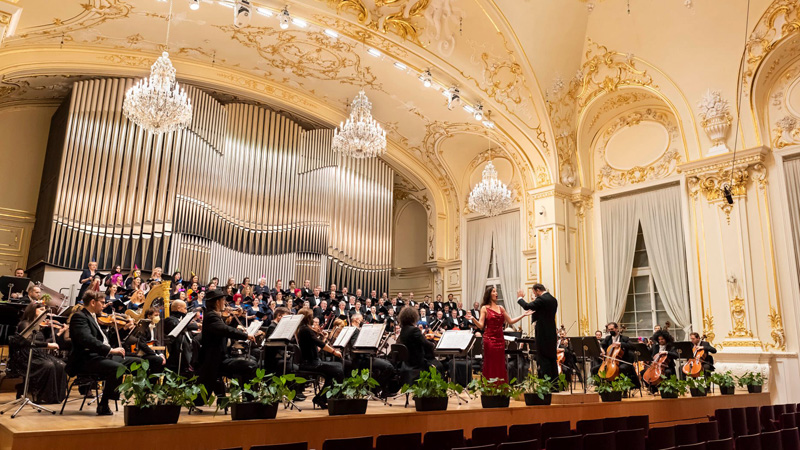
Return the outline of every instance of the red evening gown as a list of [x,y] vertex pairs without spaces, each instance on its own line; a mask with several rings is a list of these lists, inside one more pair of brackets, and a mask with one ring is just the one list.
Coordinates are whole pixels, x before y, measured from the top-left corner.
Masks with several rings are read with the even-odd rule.
[[485,319],[483,335],[483,374],[486,379],[499,378],[504,383],[508,383],[508,375],[506,366],[504,337],[503,333],[504,315],[487,307],[487,315]]

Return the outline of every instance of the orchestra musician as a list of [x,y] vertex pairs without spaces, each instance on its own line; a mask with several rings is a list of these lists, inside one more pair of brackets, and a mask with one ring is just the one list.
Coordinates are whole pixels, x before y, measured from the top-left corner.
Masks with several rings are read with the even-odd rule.
[[[674,349],[673,338],[667,331],[659,330],[654,335],[656,342],[651,351],[651,363],[658,357],[662,355],[666,355],[666,360],[661,370],[664,377],[669,378],[677,373],[676,372],[675,360],[680,357]],[[655,392],[657,390],[656,386],[650,386],[651,392]]]
[[[165,356],[151,348],[156,340],[154,331],[156,326],[160,320],[160,313],[157,309],[149,308],[144,312],[143,319],[151,321],[142,332],[131,337],[136,343],[136,356],[148,361],[149,363],[149,371],[152,373],[160,373],[167,362]],[[126,341],[130,342],[131,338]]]
[[[623,353],[619,366],[621,374],[625,374],[634,384],[638,388],[640,385],[638,376],[634,367],[634,356],[631,350],[632,349],[630,339],[620,333],[619,326],[616,322],[611,322],[606,325],[608,335],[602,340],[601,347],[604,353],[608,354],[608,348],[614,346],[622,347]],[[592,373],[595,374],[599,371],[600,364],[592,368]]]
[[[374,393],[379,397],[386,398],[394,394],[393,390],[389,388],[389,383],[392,379],[394,375],[394,368],[390,362],[384,359],[377,358],[373,358],[372,363],[372,375],[375,380],[379,382],[379,391]],[[360,370],[370,368],[370,359],[368,355],[357,353],[351,353],[350,364],[352,367],[345,371],[350,374],[352,368],[356,368]],[[349,344],[349,349],[354,346],[361,329],[363,321],[363,316],[356,312],[351,318],[351,326],[356,327],[351,337]]]
[[[191,371],[192,351],[192,338],[191,334],[197,332],[199,328],[198,324],[193,321],[186,325],[185,331],[175,339],[170,339],[167,343],[169,357],[166,362],[166,367],[174,372],[178,372],[180,366],[181,373],[188,373]],[[164,332],[165,336],[169,335],[185,316],[187,313],[187,305],[184,301],[178,300],[170,302],[170,315],[164,321]]]
[[705,352],[705,356],[702,365],[704,373],[709,373],[715,371],[713,354],[717,353],[717,350],[707,342],[701,339],[700,333],[695,332],[690,333],[690,340],[693,345],[693,354],[698,348],[702,348]]
[[42,296],[41,289],[38,285],[30,284],[26,290],[25,294],[20,300],[21,303],[33,303],[40,302]]
[[[343,382],[344,375],[342,363],[338,361],[322,361],[319,356],[319,349],[332,354],[337,358],[342,359],[341,353],[323,341],[315,331],[311,328],[313,323],[313,315],[311,310],[307,308],[303,308],[297,313],[303,316],[301,324],[296,336],[301,355],[301,362],[300,366],[301,370],[306,371],[318,372],[323,374],[325,379],[324,387],[328,388],[332,386],[335,379],[339,383]],[[327,409],[327,399],[323,394],[313,397],[312,402],[323,409]]]
[[434,356],[435,345],[424,337],[417,325],[419,318],[419,314],[415,308],[403,308],[398,316],[399,324],[401,328],[400,334],[396,342],[403,345],[407,348],[409,356],[407,364],[405,361],[400,369],[403,374],[402,379],[404,383],[409,383],[413,381],[413,372],[421,370],[426,370],[431,366],[435,367],[439,373],[443,373],[444,367]]
[[97,318],[105,306],[105,297],[102,292],[88,290],[83,298],[83,308],[73,314],[70,319],[69,332],[72,343],[72,348],[66,368],[67,374],[74,375],[81,373],[99,374],[105,378],[103,394],[97,405],[97,415],[113,415],[109,405],[109,400],[120,398],[116,389],[122,380],[117,377],[117,369],[124,365],[128,367],[135,362],[141,362],[139,358],[126,356],[124,349],[119,346],[112,348],[108,338],[99,325]]
[[[61,349],[55,338],[65,332],[67,326],[51,319],[45,321],[35,333],[32,340],[21,336],[22,332],[48,308],[42,301],[35,301],[28,304],[17,327],[17,334],[10,336],[9,341],[10,358],[8,364],[10,370],[25,375],[27,368],[30,346],[34,346],[31,357],[28,392],[35,403],[42,404],[56,404],[62,402],[65,396],[67,385],[66,364],[51,352]],[[17,385],[17,397],[21,396],[24,386],[24,382]]]
[[557,350],[557,334],[555,318],[558,306],[557,300],[548,293],[544,285],[537,283],[532,286],[533,292],[536,297],[533,302],[528,303],[524,301],[524,291],[520,290],[518,294],[518,304],[525,310],[533,311],[532,320],[535,324],[535,343],[537,355],[537,363],[540,376],[548,375],[554,381],[558,375]]

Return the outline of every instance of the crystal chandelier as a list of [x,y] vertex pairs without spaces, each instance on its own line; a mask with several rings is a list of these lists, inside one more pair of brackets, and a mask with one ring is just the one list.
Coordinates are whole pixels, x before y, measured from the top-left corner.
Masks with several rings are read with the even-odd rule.
[[511,191],[498,179],[496,170],[492,162],[489,160],[482,173],[482,180],[471,192],[468,201],[468,206],[471,210],[487,216],[496,216],[510,206],[511,202]]
[[[164,51],[152,66],[150,76],[141,80],[127,91],[123,105],[123,112],[130,120],[144,129],[156,135],[181,129],[189,125],[192,118],[192,107],[190,99],[176,81],[176,72],[168,56],[168,52]],[[172,3],[171,1],[167,27],[167,44],[169,40],[169,29],[172,12]]]
[[371,113],[371,104],[362,89],[352,102],[349,118],[335,130],[332,145],[333,150],[354,158],[367,158],[380,156],[386,152],[386,134],[378,122],[373,119]]

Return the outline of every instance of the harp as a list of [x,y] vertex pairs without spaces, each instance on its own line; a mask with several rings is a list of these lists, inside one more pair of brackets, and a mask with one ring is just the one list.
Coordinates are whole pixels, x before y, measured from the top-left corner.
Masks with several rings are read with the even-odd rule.
[[166,311],[168,304],[170,283],[169,281],[165,281],[151,289],[148,293],[142,306],[138,311],[127,310],[125,313],[137,321],[143,317],[145,311],[151,308],[154,302],[161,298]]

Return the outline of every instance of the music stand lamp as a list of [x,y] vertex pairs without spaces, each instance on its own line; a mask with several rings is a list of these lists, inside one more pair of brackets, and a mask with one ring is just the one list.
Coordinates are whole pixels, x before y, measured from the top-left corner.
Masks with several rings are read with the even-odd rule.
[[55,411],[37,404],[28,397],[28,391],[33,349],[36,348],[46,347],[47,346],[36,345],[34,342],[35,331],[38,331],[40,323],[49,312],[45,311],[34,320],[21,334],[23,338],[31,340],[28,359],[23,393],[21,397],[2,406],[0,413],[1,415],[15,406],[19,405],[16,410],[11,416],[12,419],[16,417],[25,406],[30,406],[38,412],[47,411],[54,415],[57,413]]

